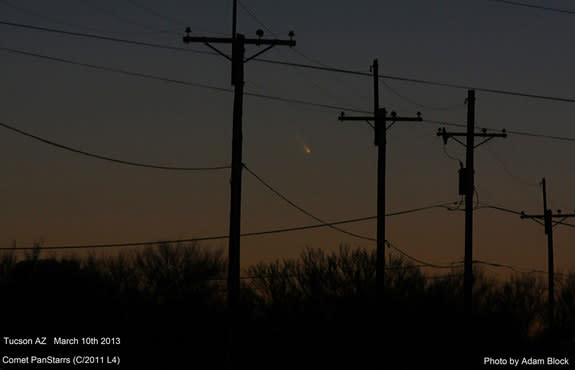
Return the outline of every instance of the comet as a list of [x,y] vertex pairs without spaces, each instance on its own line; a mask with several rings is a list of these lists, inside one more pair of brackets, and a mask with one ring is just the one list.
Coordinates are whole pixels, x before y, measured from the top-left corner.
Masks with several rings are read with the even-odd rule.
[[305,154],[311,154],[311,148],[305,143],[306,141],[300,135],[296,135],[296,137],[295,137],[297,141],[301,146]]

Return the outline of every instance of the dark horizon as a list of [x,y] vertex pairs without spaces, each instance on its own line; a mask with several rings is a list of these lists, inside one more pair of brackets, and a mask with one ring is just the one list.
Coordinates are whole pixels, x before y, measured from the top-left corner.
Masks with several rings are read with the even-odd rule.
[[[474,306],[472,320],[463,313],[462,268],[455,267],[437,276],[426,275],[417,264],[401,256],[391,256],[386,273],[386,290],[383,309],[377,309],[375,283],[375,252],[342,247],[337,254],[309,248],[297,258],[253,265],[245,272],[234,327],[238,339],[231,346],[227,335],[231,318],[226,298],[226,259],[223,252],[193,244],[176,246],[167,244],[132,250],[116,257],[55,260],[31,254],[19,263],[3,252],[0,289],[3,298],[2,317],[19,319],[3,321],[0,351],[5,358],[35,361],[52,356],[53,368],[67,368],[71,358],[79,352],[108,359],[120,358],[120,368],[177,367],[182,365],[227,368],[230,355],[235,368],[290,368],[310,365],[335,368],[386,366],[409,368],[436,366],[447,369],[472,368],[482,369],[501,364],[500,359],[554,359],[573,361],[575,327],[572,319],[575,308],[572,293],[575,273],[558,277],[556,316],[557,329],[549,331],[546,312],[545,280],[533,274],[515,274],[507,279],[495,280],[477,265],[475,273]],[[26,369],[29,363],[2,364],[7,369]],[[104,361],[99,368],[118,368],[117,363]],[[383,326],[382,337],[373,337],[379,321]],[[46,345],[36,344],[36,338],[46,338]]]

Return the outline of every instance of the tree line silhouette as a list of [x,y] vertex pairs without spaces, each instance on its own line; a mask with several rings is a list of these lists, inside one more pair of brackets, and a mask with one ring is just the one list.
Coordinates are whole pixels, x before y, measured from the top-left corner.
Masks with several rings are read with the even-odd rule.
[[[474,317],[472,323],[464,319],[462,303],[463,281],[461,267],[455,267],[442,275],[432,275],[402,257],[391,257],[386,270],[385,309],[376,309],[375,272],[375,252],[343,246],[336,252],[307,248],[296,258],[258,263],[247,268],[242,283],[239,319],[238,368],[264,369],[327,368],[417,368],[432,366],[444,368],[481,368],[484,356],[567,356],[575,351],[575,273],[557,276],[556,305],[556,330],[548,330],[546,320],[546,282],[537,275],[516,273],[505,279],[491,276],[476,266],[474,288]],[[45,256],[40,247],[24,256],[6,251],[0,255],[0,329],[2,336],[120,336],[122,341],[119,347],[123,368],[175,368],[205,366],[218,369],[226,366],[228,314],[226,300],[227,259],[222,250],[204,247],[196,243],[173,245],[159,243],[155,246],[123,251],[113,256],[63,257]],[[2,345],[2,352],[16,350]],[[62,354],[71,348],[60,348]]]

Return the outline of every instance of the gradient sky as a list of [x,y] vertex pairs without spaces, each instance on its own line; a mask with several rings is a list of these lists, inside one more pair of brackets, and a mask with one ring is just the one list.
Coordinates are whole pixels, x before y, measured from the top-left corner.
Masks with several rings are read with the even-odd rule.
[[[285,1],[241,0],[253,15],[238,7],[238,31],[254,38],[259,25],[254,15],[282,39],[293,29],[297,48],[277,47],[264,58],[310,64],[316,63],[367,72],[373,59],[378,58],[382,74],[555,96],[574,98],[575,16],[490,1]],[[26,246],[43,239],[45,245],[109,243],[225,235],[228,231],[229,172],[174,172],[122,166],[62,151],[0,128],[0,160],[0,244]],[[126,160],[174,166],[217,166],[230,164],[233,94],[104,72],[1,51],[1,122],[71,147]],[[291,200],[323,220],[332,221],[375,215],[377,154],[371,129],[366,124],[337,121],[339,110],[298,105],[246,96],[244,102],[244,163]],[[233,1],[115,0],[0,1],[0,20],[208,51],[204,45],[184,45],[180,40],[187,25],[195,35],[230,35]],[[514,135],[482,145],[476,152],[476,186],[479,202],[531,213],[542,213],[541,178],[546,177],[551,208],[575,211],[575,143]],[[0,26],[0,46],[24,51],[226,88],[230,87],[230,64],[223,57],[142,47],[5,26]],[[441,140],[435,134],[440,125],[425,123],[397,123],[388,133],[388,212],[457,200],[457,162],[444,153]],[[246,66],[245,91],[365,110],[372,110],[372,79],[250,61]],[[546,238],[540,225],[500,211],[482,209],[475,212],[474,258],[524,269],[546,269]],[[409,254],[436,264],[463,259],[464,213],[437,209],[388,218],[387,239]],[[575,138],[573,104],[477,92],[476,125]],[[421,110],[424,118],[465,124],[467,91],[387,80],[380,84],[380,106],[410,116]],[[296,255],[306,246],[334,249],[343,242],[355,247],[375,248],[374,244],[327,229],[242,238],[242,265]],[[316,221],[292,208],[244,171],[242,233],[311,224]],[[575,267],[575,228],[555,227],[556,269],[566,271]],[[375,221],[344,226],[351,231],[375,237]],[[464,149],[451,140],[445,150],[464,161]],[[565,7],[565,1],[544,1],[545,6]],[[226,247],[226,240],[205,244]],[[258,50],[248,47],[247,56]]]

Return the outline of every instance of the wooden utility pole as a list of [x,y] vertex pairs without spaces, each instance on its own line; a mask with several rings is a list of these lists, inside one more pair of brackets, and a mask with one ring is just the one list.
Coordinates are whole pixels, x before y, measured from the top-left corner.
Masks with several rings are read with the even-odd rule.
[[[233,306],[238,302],[239,296],[240,236],[241,196],[242,148],[242,119],[244,75],[244,63],[262,54],[277,45],[283,45],[293,47],[297,43],[292,38],[294,32],[289,32],[290,40],[262,39],[263,31],[257,30],[258,38],[246,38],[241,34],[236,33],[234,37],[206,37],[190,36],[191,31],[188,27],[182,41],[186,43],[200,42],[204,44],[232,62],[231,83],[234,87],[233,126],[232,149],[231,199],[230,206],[229,247],[228,296],[229,305]],[[266,45],[266,48],[245,59],[245,45]],[[232,56],[230,57],[211,44],[232,44]]]
[[[231,193],[230,202],[229,245],[227,291],[227,296],[231,319],[230,324],[230,337],[236,337],[232,333],[236,324],[238,307],[240,296],[240,236],[241,214],[241,185],[243,164],[242,159],[242,143],[243,139],[242,128],[244,69],[244,63],[266,52],[277,45],[293,47],[297,44],[293,38],[294,34],[291,30],[288,35],[290,40],[264,39],[262,29],[256,31],[257,38],[247,38],[243,35],[236,32],[237,20],[237,0],[233,2],[233,12],[232,37],[212,37],[192,36],[190,27],[185,30],[186,34],[183,38],[183,43],[202,43],[227,59],[231,61],[231,83],[234,87],[233,124],[232,135]],[[245,45],[267,46],[246,59],[245,55]],[[232,53],[231,57],[218,49],[212,44],[232,44]],[[230,339],[230,343],[235,343],[238,339]]]
[[339,117],[339,121],[374,121],[375,136],[374,143],[378,148],[377,197],[377,236],[376,269],[376,279],[377,299],[379,304],[383,305],[383,301],[385,274],[385,221],[386,199],[385,195],[386,187],[385,183],[386,177],[386,122],[391,121],[393,123],[401,121],[422,121],[421,115],[418,113],[417,117],[398,117],[394,111],[388,118],[385,108],[379,109],[378,66],[378,62],[375,58],[371,67],[373,75],[374,112],[372,116],[346,117],[342,111]]
[[[544,177],[541,182],[543,194],[543,214],[537,215],[528,215],[523,212],[522,211],[520,217],[523,219],[544,219],[544,229],[547,236],[548,260],[548,312],[549,328],[554,329],[554,264],[553,241],[553,227],[568,218],[575,217],[575,214],[562,214],[559,210],[555,215],[547,206],[547,202],[546,181]],[[560,218],[562,219],[553,225],[553,218]]]
[[[487,133],[484,129],[482,133],[475,133],[475,90],[468,90],[467,104],[468,108],[467,113],[467,130],[465,133],[457,132],[447,132],[444,128],[439,130],[437,135],[442,137],[445,145],[448,139],[452,138],[466,147],[466,167],[460,170],[460,181],[465,182],[459,186],[465,196],[465,236],[464,259],[464,310],[467,315],[471,317],[472,311],[472,298],[473,276],[472,266],[473,262],[473,198],[475,189],[474,186],[474,149],[486,142],[496,137],[506,137],[507,135],[504,129],[501,133]],[[459,136],[466,136],[466,142],[464,143],[455,138]],[[476,146],[475,140],[476,137],[486,138]]]

